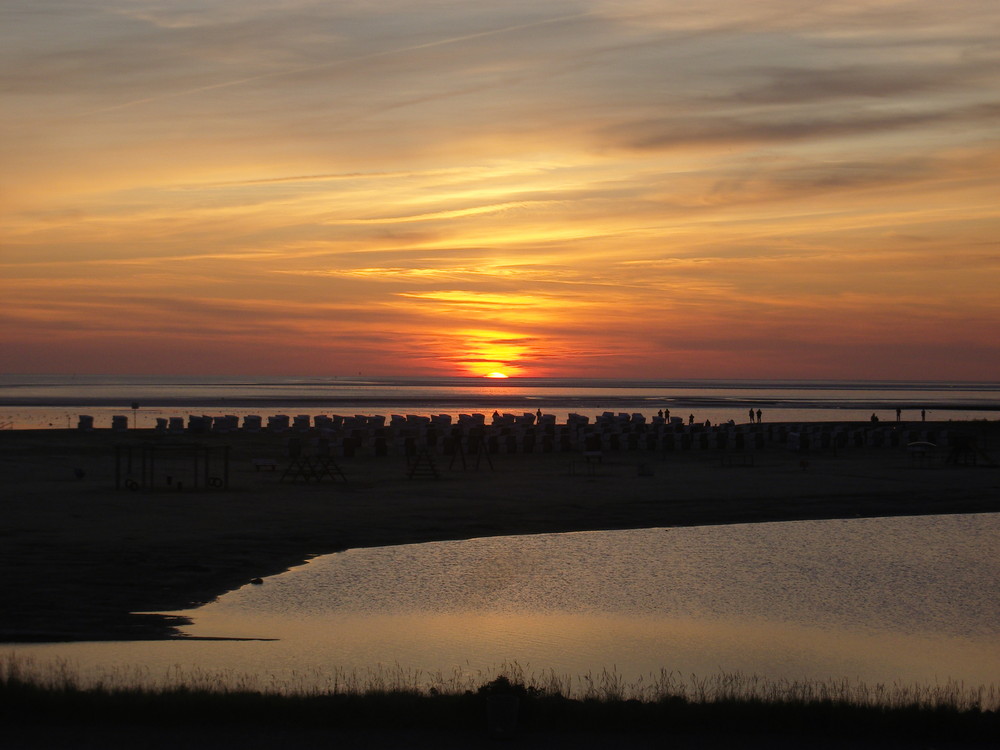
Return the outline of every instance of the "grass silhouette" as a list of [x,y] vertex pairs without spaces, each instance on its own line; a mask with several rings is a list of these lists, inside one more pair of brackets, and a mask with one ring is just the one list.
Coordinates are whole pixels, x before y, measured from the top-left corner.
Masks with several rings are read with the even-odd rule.
[[487,696],[501,692],[519,697],[519,731],[710,734],[782,734],[841,737],[946,739],[950,742],[987,742],[1000,736],[1000,692],[996,685],[969,687],[955,681],[936,686],[868,684],[848,681],[786,681],[736,673],[686,677],[666,670],[629,684],[612,670],[572,678],[552,673],[532,674],[515,662],[487,671],[428,674],[395,667],[377,667],[362,673],[331,670],[324,684],[315,681],[269,682],[234,674],[171,671],[155,681],[142,671],[113,671],[84,680],[66,661],[43,665],[11,653],[0,661],[0,719],[5,724],[107,725],[126,721],[131,724],[187,726],[254,725],[274,727],[475,731],[483,726]]

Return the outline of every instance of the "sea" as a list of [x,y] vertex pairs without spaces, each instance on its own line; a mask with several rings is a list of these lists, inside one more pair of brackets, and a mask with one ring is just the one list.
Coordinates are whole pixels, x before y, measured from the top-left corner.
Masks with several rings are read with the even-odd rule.
[[540,412],[554,415],[560,423],[573,413],[592,418],[607,412],[654,416],[661,411],[700,423],[748,422],[751,408],[767,422],[868,421],[873,415],[882,420],[895,420],[897,408],[903,421],[1000,420],[1000,382],[844,381],[820,380],[625,380],[597,379],[331,376],[325,377],[24,375],[0,373],[0,429],[74,429],[80,415],[93,416],[95,428],[110,427],[112,416],[127,415],[132,427],[153,428],[158,417],[283,415],[447,415]]

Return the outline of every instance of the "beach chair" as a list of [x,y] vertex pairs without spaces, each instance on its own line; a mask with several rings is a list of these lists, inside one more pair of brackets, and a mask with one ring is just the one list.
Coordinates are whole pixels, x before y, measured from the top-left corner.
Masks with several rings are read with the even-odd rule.
[[268,417],[267,422],[267,427],[268,431],[277,432],[283,432],[288,430],[290,426],[290,418],[286,415],[273,415]]

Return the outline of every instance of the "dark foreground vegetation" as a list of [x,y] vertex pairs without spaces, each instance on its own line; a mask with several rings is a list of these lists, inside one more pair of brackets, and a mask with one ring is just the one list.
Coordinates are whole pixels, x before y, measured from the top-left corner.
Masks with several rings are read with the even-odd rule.
[[176,742],[181,737],[188,747],[226,746],[265,747],[290,740],[292,747],[312,747],[314,742],[330,747],[345,746],[386,747],[401,743],[414,747],[467,746],[512,739],[520,747],[595,747],[608,742],[643,748],[667,741],[673,747],[796,747],[908,747],[963,748],[994,747],[1000,732],[1000,715],[996,710],[915,700],[909,705],[860,705],[849,700],[764,699],[716,695],[701,701],[675,695],[646,700],[603,697],[573,698],[499,677],[474,689],[453,693],[399,689],[327,694],[289,695],[176,687],[155,689],[43,685],[8,671],[0,683],[0,728],[14,747],[59,746],[52,738],[66,738],[66,746],[83,746],[82,739],[91,736],[103,746],[136,743],[150,746],[151,737]]

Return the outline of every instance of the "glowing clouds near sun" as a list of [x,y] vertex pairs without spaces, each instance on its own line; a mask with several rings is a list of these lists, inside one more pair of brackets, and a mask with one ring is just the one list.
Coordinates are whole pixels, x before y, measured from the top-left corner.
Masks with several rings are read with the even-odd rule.
[[493,330],[467,330],[460,331],[457,335],[448,334],[439,345],[450,350],[441,352],[441,358],[451,362],[456,370],[452,374],[493,379],[503,379],[516,375],[537,375],[542,374],[533,367],[534,356],[531,347],[531,342],[508,332]]
[[677,1],[551,4],[294,2],[277,13],[268,4],[222,0],[200,5],[71,3],[14,14],[0,29],[5,116],[1,124],[0,343],[10,372],[341,374],[618,377],[992,379],[1000,371],[996,177],[1000,167],[995,115],[1000,69],[995,43],[1000,7],[994,0],[816,5],[790,15],[785,0],[725,0],[705,6]]

